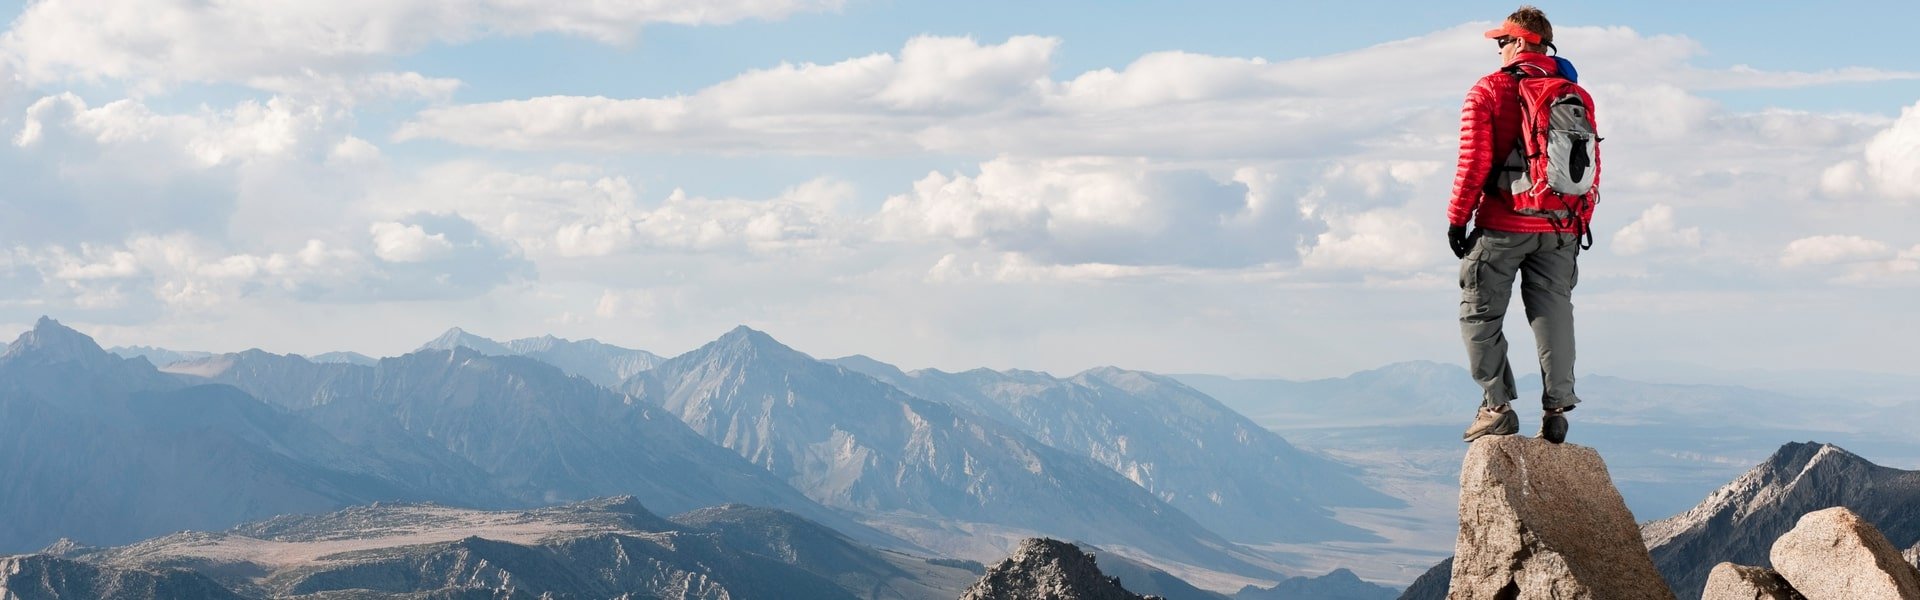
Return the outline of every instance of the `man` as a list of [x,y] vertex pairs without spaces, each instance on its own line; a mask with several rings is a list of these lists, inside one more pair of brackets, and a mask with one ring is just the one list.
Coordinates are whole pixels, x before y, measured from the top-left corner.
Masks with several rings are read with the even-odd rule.
[[[1518,397],[1502,327],[1517,275],[1526,314],[1535,336],[1544,385],[1541,437],[1555,443],[1563,443],[1569,426],[1565,414],[1580,401],[1574,392],[1574,335],[1571,293],[1576,283],[1580,235],[1591,216],[1590,204],[1576,211],[1577,230],[1566,221],[1515,213],[1508,184],[1516,147],[1522,145],[1522,104],[1517,76],[1504,71],[1517,66],[1530,76],[1572,76],[1570,63],[1544,53],[1554,40],[1551,25],[1539,8],[1523,6],[1485,36],[1497,42],[1503,68],[1480,79],[1464,101],[1458,169],[1449,210],[1448,242],[1461,262],[1460,285],[1462,292],[1460,319],[1471,374],[1484,391],[1481,409],[1462,437],[1469,442],[1486,435],[1510,435],[1518,432],[1518,419],[1509,403]],[[1470,219],[1476,228],[1471,235],[1466,232]]]

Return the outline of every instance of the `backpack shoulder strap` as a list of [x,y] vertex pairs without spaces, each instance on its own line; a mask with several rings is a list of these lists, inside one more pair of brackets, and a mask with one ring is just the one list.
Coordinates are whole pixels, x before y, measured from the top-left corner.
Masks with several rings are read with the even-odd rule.
[[1518,62],[1501,69],[1500,72],[1508,74],[1518,80],[1536,77],[1543,77],[1557,75],[1549,72],[1544,68],[1540,66],[1522,62]]

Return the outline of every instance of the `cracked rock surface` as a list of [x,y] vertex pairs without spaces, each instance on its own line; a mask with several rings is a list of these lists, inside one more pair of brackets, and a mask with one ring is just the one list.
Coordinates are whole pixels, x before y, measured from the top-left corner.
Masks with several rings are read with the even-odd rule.
[[1461,474],[1460,530],[1448,596],[1450,600],[1551,598],[1556,599],[1609,599],[1670,600],[1674,597],[1650,559],[1637,523],[1614,486],[1603,460],[1594,449],[1572,444],[1552,444],[1539,439],[1517,436],[1493,436],[1474,441],[1466,455]]
[[1846,600],[1872,598],[1920,600],[1920,576],[1896,547],[1872,525],[1847,508],[1836,507],[1809,513],[1801,517],[1795,527],[1772,544],[1770,556],[1776,570],[1811,600]]
[[1710,572],[1702,596],[1702,600],[1805,600],[1788,582],[1772,569],[1734,564],[1729,562],[1724,562],[1715,566]]

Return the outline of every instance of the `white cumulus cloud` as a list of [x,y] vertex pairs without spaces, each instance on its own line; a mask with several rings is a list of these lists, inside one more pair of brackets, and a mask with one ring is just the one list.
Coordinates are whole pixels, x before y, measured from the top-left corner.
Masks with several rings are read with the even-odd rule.
[[29,82],[124,80],[143,86],[165,86],[180,82],[243,82],[275,87],[310,70],[324,78],[337,73],[369,71],[384,58],[412,53],[434,43],[459,43],[483,37],[557,33],[612,43],[626,43],[647,23],[720,24],[749,19],[778,19],[796,12],[836,8],[839,0],[613,0],[598,2],[527,2],[520,0],[347,0],[324,2],[264,0],[213,3],[184,0],[45,0],[29,4],[0,39],[0,51],[20,66],[20,75]]
[[[1133,155],[1199,157],[1303,157],[1350,149],[1356,140],[1444,145],[1449,140],[1424,134],[1436,115],[1456,108],[1463,88],[1493,67],[1477,33],[1483,24],[1471,24],[1339,54],[1275,62],[1259,57],[1226,57],[1174,51],[1147,53],[1122,69],[1095,69],[1061,81],[1049,76],[1058,39],[1021,36],[985,46],[970,38],[917,36],[896,53],[867,55],[829,64],[787,64],[749,72],[685,96],[621,99],[592,96],[555,96],[434,108],[424,111],[398,131],[396,139],[440,139],[473,146],[527,150],[566,149],[658,152],[707,151],[882,155],[913,151],[1040,155]],[[1723,109],[1693,93],[1705,90],[1791,87],[1915,78],[1916,73],[1857,68],[1810,72],[1771,72],[1746,67],[1718,70],[1693,67],[1687,60],[1701,53],[1697,43],[1684,37],[1640,35],[1629,28],[1569,28],[1559,34],[1565,47],[1581,49],[1582,70],[1597,76],[1596,91],[1621,108],[1606,112],[1622,131],[1682,139],[1685,132],[1708,125]]]
[[284,156],[303,148],[303,143],[317,140],[334,122],[324,109],[274,98],[265,102],[244,101],[225,111],[208,110],[193,114],[154,113],[142,100],[124,99],[93,107],[74,93],[64,93],[40,98],[27,109],[24,123],[13,141],[25,149],[53,142],[50,138],[63,138],[99,146],[152,148],[153,158],[182,159],[189,166],[202,167]]
[[1788,267],[1826,265],[1887,259],[1896,255],[1892,247],[1883,242],[1852,235],[1824,235],[1797,239],[1787,245],[1781,254],[1781,264]]
[[1141,159],[1082,157],[1035,160],[1002,157],[980,164],[978,174],[932,173],[915,182],[909,192],[889,197],[876,217],[880,235],[890,240],[941,241],[962,247],[1021,254],[1046,264],[1177,265],[1195,267],[1239,267],[1253,264],[1294,262],[1296,242],[1311,226],[1297,210],[1277,210],[1258,169],[1247,169],[1228,175],[1163,167]]
[[379,222],[371,225],[370,230],[373,240],[375,254],[382,259],[392,262],[420,262],[445,256],[453,250],[452,244],[448,242],[444,234],[428,234],[420,225],[409,225],[396,222]]
[[649,200],[627,176],[563,168],[544,173],[500,169],[480,163],[456,162],[426,168],[413,182],[372,193],[362,204],[361,210],[377,217],[424,212],[457,213],[494,238],[509,240],[532,256],[547,258],[599,257],[648,250],[761,254],[800,250],[826,250],[855,242],[861,237],[853,218],[843,214],[842,204],[854,195],[850,183],[823,177],[795,185],[768,199],[710,198],[675,189]]
[[1330,217],[1330,229],[1318,235],[1314,243],[1302,246],[1303,264],[1309,268],[1402,271],[1411,271],[1435,264],[1443,253],[1438,232],[1399,209],[1378,209],[1355,214]]
[[1697,227],[1678,227],[1673,207],[1664,204],[1656,204],[1643,211],[1638,219],[1617,231],[1611,240],[1613,253],[1629,256],[1657,250],[1699,248],[1701,243],[1701,230]]
[[1822,174],[1822,188],[1828,195],[1840,197],[1870,190],[1887,197],[1899,199],[1920,199],[1920,103],[1903,108],[1899,118],[1887,128],[1877,133],[1866,143],[1862,157],[1835,164]]

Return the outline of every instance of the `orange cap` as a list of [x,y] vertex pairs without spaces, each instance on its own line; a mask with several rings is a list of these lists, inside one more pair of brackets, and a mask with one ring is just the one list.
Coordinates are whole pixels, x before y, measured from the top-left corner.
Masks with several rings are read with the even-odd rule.
[[1501,27],[1486,31],[1483,35],[1488,38],[1513,37],[1518,38],[1530,44],[1540,44],[1541,36],[1511,21],[1504,21]]

